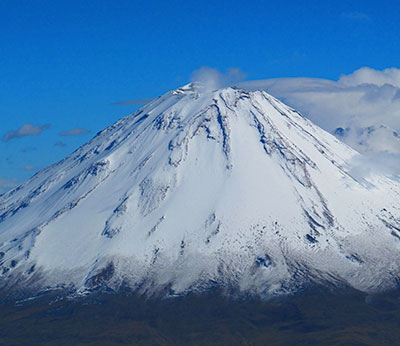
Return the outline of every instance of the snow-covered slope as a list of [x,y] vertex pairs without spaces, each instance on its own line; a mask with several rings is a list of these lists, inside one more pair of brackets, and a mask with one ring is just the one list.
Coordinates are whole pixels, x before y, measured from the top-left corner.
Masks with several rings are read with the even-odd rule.
[[116,287],[123,284],[142,291],[153,292],[167,287],[172,295],[219,285],[264,295],[293,291],[304,283],[313,282],[328,284],[345,283],[362,290],[373,290],[391,287],[398,281],[400,264],[399,184],[385,177],[375,177],[367,181],[357,181],[349,173],[349,162],[357,153],[264,91],[251,92],[230,88],[209,92],[198,92],[195,86],[189,85],[168,93],[101,132],[87,144],[62,161],[40,172],[24,184],[0,197],[0,283],[4,286],[19,284],[38,288],[73,285],[77,290],[105,285]]

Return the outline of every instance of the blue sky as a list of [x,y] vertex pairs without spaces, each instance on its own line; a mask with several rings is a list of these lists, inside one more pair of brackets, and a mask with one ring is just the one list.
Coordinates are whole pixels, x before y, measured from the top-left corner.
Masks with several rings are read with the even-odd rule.
[[38,170],[64,157],[89,139],[98,131],[136,109],[134,105],[114,105],[117,101],[154,97],[188,82],[193,71],[203,66],[210,66],[224,72],[233,67],[238,68],[246,74],[248,80],[288,77],[305,77],[338,80],[341,75],[351,73],[361,67],[367,66],[377,70],[397,66],[400,59],[399,20],[400,2],[394,1],[238,1],[100,1],[43,1],[1,0],[0,5],[0,113],[1,120],[0,163],[0,184],[5,188],[26,179]]

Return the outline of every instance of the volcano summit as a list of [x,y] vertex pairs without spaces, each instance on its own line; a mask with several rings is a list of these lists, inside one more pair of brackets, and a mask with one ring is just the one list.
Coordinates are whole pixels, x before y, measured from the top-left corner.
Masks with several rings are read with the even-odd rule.
[[350,162],[358,153],[264,91],[250,92],[233,88],[202,92],[194,83],[165,94],[131,115],[100,132],[88,143],[60,162],[43,170],[15,189],[0,196],[0,284],[3,288],[26,287],[36,290],[59,287],[72,287],[79,292],[105,286],[115,289],[125,286],[150,295],[165,290],[171,295],[204,290],[211,287],[232,288],[248,293],[264,296],[293,292],[308,284],[331,285],[347,285],[363,291],[377,291],[396,287],[400,273],[400,184],[382,175],[361,179],[352,176]]

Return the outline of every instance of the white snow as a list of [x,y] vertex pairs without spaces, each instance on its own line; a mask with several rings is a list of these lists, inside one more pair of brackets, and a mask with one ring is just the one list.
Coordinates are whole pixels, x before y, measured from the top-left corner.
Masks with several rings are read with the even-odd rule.
[[230,88],[200,93],[195,86],[189,85],[163,95],[132,115],[124,118],[100,133],[87,144],[62,161],[40,172],[15,190],[0,196],[0,284],[17,277],[20,284],[44,286],[73,285],[79,290],[96,283],[117,287],[122,283],[143,291],[157,291],[168,285],[173,295],[218,284],[224,286],[233,285],[243,290],[263,295],[285,293],[311,281],[320,283],[343,282],[365,292],[394,286],[399,275],[400,256],[399,183],[381,175],[359,181],[351,176],[349,162],[359,154],[291,109],[263,91],[250,92]]

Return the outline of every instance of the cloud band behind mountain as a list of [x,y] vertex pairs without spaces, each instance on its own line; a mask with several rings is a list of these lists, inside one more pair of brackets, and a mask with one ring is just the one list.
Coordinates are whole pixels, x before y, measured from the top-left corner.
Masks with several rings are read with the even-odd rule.
[[[351,146],[361,152],[377,152],[382,151],[400,154],[400,140],[397,134],[400,128],[400,69],[391,68],[380,71],[365,67],[350,74],[341,76],[338,81],[314,78],[282,78],[242,82],[238,85],[249,90],[263,89],[303,113],[311,120],[319,126],[332,133],[339,127],[348,130],[349,135],[341,139]],[[387,134],[383,136],[384,128]]]

